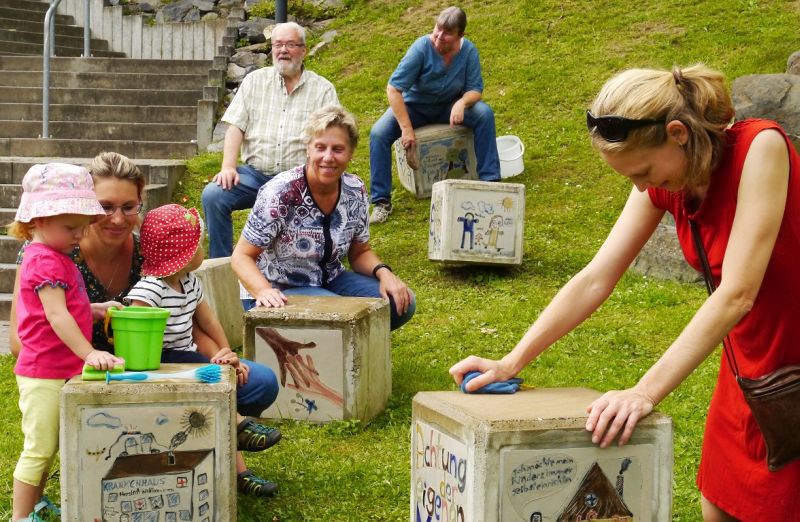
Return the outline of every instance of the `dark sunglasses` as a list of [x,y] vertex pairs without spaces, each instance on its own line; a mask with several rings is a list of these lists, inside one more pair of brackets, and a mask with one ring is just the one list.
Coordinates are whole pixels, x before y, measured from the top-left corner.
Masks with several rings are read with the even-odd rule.
[[638,120],[613,115],[596,117],[587,109],[586,115],[587,127],[590,131],[594,129],[606,142],[621,142],[625,140],[631,130],[658,124],[665,124],[665,120],[644,119]]

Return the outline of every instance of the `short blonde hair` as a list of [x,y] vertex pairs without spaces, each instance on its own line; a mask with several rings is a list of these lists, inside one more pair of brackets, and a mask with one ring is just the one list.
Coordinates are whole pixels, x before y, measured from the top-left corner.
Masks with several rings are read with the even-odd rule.
[[[606,82],[591,106],[591,111],[596,117],[614,115],[637,120],[647,119],[682,122],[689,130],[689,139],[683,148],[688,160],[687,187],[692,188],[707,183],[711,172],[718,164],[725,142],[725,130],[734,117],[734,108],[722,74],[702,64],[697,64],[686,68],[674,67],[671,71],[647,69],[629,69],[616,75]],[[596,132],[590,132],[593,147],[604,153],[612,153],[661,145],[667,140],[666,125],[653,125],[631,130],[623,142],[607,142]]]
[[124,155],[114,152],[101,152],[92,161],[88,169],[94,181],[101,179],[115,178],[133,183],[137,189],[137,194],[140,200],[145,185],[145,178],[138,167],[134,162]]
[[8,235],[19,240],[30,241],[33,239],[32,232],[35,226],[33,221],[26,223],[14,221],[6,226],[7,232]]
[[357,126],[353,115],[342,107],[337,105],[328,105],[312,113],[307,121],[303,132],[304,141],[307,145],[317,136],[321,134],[330,127],[339,127],[345,130],[348,135],[348,139],[351,150],[355,150],[359,137]]

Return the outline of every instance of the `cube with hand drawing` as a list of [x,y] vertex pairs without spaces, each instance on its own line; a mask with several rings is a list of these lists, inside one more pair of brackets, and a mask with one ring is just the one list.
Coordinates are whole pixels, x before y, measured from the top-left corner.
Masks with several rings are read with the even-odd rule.
[[367,422],[384,410],[391,392],[391,353],[388,303],[380,299],[345,297],[317,297],[292,295],[284,308],[254,308],[245,314],[244,354],[246,358],[267,365],[279,377],[279,394],[273,405],[262,413],[262,418],[287,418],[320,422],[356,419]]

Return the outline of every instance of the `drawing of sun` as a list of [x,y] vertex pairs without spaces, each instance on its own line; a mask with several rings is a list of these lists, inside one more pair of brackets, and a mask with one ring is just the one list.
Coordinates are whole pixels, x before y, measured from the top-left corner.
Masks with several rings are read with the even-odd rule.
[[509,211],[513,209],[513,205],[514,203],[512,198],[510,197],[506,197],[502,200],[501,204],[504,210]]
[[184,411],[180,422],[184,432],[188,435],[196,437],[202,437],[206,435],[210,432],[212,423],[210,409],[204,409],[198,408],[196,409],[188,409]]

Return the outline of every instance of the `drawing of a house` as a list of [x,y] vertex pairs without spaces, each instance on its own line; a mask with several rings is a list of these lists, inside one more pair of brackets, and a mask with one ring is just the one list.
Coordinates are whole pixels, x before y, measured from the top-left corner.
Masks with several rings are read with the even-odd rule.
[[213,510],[214,450],[209,450],[166,452],[118,457],[111,468],[101,481],[103,522],[171,522],[188,521],[209,522]]
[[579,522],[583,521],[606,522],[634,522],[633,514],[628,508],[622,498],[622,479],[618,477],[618,489],[616,489],[605,475],[598,464],[594,462],[584,477],[571,501],[557,519],[557,522]]

